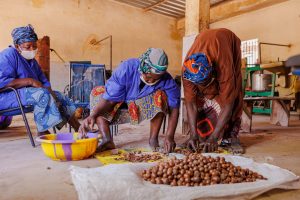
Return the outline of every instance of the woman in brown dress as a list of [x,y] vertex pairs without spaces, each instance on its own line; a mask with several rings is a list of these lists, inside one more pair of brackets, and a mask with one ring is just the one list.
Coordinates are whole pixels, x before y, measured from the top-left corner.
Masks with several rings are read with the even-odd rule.
[[242,107],[243,97],[242,88],[240,39],[230,30],[222,29],[207,30],[200,33],[196,38],[186,57],[182,68],[182,72],[185,100],[190,128],[190,138],[186,141],[186,145],[195,151],[201,145],[206,153],[216,150],[221,141],[227,141],[228,147],[233,153],[243,153],[243,149],[240,144],[238,137],[241,121]]

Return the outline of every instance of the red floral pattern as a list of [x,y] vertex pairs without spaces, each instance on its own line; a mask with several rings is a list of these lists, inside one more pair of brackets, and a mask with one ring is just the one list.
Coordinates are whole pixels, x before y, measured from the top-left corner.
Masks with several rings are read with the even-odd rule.
[[[96,86],[96,87],[92,89],[90,98],[91,104],[91,108],[94,109],[94,108],[100,100],[100,95],[104,93],[105,93],[105,86]],[[111,120],[112,119],[113,119],[115,115],[116,115],[119,108],[122,104],[124,102],[119,102],[121,103],[116,104],[113,110],[108,114],[107,119]]]
[[[123,102],[119,102],[110,113],[105,114],[104,118],[111,122],[113,121],[119,123],[125,123],[138,124],[145,119],[152,119],[157,113],[162,112],[167,114],[168,110],[168,105],[166,93],[158,89],[156,92],[140,99],[133,101],[128,101],[128,111],[124,111],[124,109],[119,109]],[[96,86],[92,91],[90,97],[90,104],[91,109],[95,109],[94,108],[100,100],[101,96],[105,91],[105,86]]]
[[153,96],[154,100],[154,105],[158,107],[163,109],[164,108],[166,107],[167,97],[165,93],[163,91],[159,90],[155,92]]
[[105,91],[105,87],[103,86],[96,86],[96,87],[92,89],[91,93],[95,98],[95,96],[99,96],[99,95],[104,93]]
[[124,102],[121,102],[115,105],[113,111],[109,114],[114,117],[117,112],[119,108],[122,104]]
[[128,105],[128,108],[129,114],[131,118],[131,122],[134,123],[138,123],[139,117],[139,115],[138,108],[134,102],[130,102]]

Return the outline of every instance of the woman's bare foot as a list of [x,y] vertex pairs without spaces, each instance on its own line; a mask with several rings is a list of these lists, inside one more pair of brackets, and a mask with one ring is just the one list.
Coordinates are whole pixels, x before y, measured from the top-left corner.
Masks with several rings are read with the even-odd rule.
[[112,141],[109,141],[105,142],[101,142],[96,151],[97,152],[102,152],[107,150],[111,150],[116,148],[114,142]]
[[235,155],[239,155],[244,153],[244,148],[242,147],[238,138],[231,138],[231,145],[230,145],[228,150],[233,154]]
[[45,135],[50,134],[50,133],[47,129],[46,131],[40,132],[38,132],[38,136],[42,136]]

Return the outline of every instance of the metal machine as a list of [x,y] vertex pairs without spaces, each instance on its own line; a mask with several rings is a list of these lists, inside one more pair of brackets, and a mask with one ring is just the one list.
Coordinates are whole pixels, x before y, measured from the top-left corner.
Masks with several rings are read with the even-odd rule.
[[74,102],[76,106],[77,107],[81,107],[85,110],[84,115],[88,115],[89,114],[89,110],[90,94],[93,88],[97,86],[104,86],[106,81],[106,74],[105,65],[94,65],[89,61],[83,61],[79,62],[70,62],[69,92],[69,96]]
[[[279,61],[275,63],[267,64],[261,64],[262,59],[262,55],[261,53],[262,49],[262,45],[268,45],[282,47],[290,47],[291,45],[278,44],[272,43],[259,42],[257,38],[253,40],[243,41],[242,44],[242,57],[247,59],[246,64],[244,69],[243,83],[244,93],[245,97],[271,97],[276,96],[275,89],[276,76],[277,72],[276,69],[270,70],[270,66],[273,67],[280,67],[280,66],[284,67],[284,62]],[[254,103],[252,112],[256,113],[269,114],[272,112],[271,108],[272,102],[268,100],[259,100]]]

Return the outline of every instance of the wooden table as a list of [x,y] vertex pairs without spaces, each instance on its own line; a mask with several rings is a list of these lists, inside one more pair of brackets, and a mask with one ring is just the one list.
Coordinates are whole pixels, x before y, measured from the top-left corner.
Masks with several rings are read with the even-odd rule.
[[270,118],[270,122],[271,124],[283,126],[288,127],[289,125],[290,114],[290,110],[291,100],[295,100],[295,98],[293,97],[245,97],[244,100],[243,109],[242,120],[241,129],[245,132],[251,132],[252,124],[252,115],[253,103],[254,101],[267,100],[271,100],[272,102],[272,112]]

